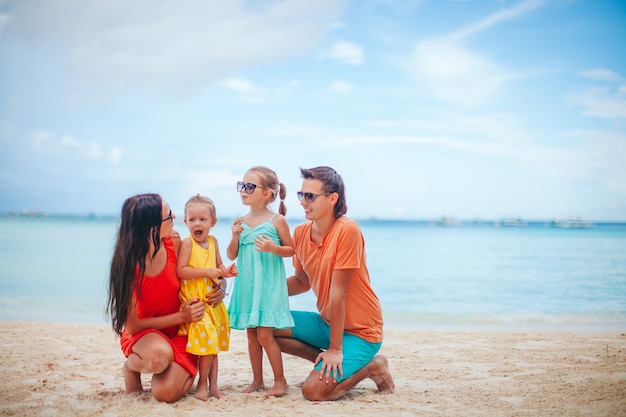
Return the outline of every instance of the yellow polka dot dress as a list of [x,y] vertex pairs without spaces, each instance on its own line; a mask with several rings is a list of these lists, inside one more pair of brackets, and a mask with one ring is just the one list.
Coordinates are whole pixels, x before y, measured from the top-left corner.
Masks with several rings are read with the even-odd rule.
[[[180,325],[178,334],[187,336],[188,340],[186,348],[187,352],[200,356],[216,354],[229,349],[230,330],[228,313],[224,303],[220,303],[214,307],[205,303],[205,311],[202,319],[192,323],[185,323]],[[216,291],[213,286],[213,281],[207,277],[191,279],[182,279],[180,283],[179,298],[183,304],[192,299],[198,299],[205,300],[206,295]],[[188,265],[195,268],[216,268],[216,261],[215,245],[212,236],[208,236],[208,249],[203,248],[190,236],[192,247]]]

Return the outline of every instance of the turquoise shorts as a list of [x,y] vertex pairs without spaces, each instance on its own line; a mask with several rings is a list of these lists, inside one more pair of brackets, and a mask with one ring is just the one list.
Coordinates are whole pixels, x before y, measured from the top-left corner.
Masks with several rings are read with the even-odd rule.
[[[328,349],[330,342],[330,326],[324,322],[319,314],[314,312],[298,311],[291,311],[295,326],[291,329],[293,338],[323,350]],[[357,336],[344,332],[342,347],[343,361],[342,363],[343,375],[336,380],[339,382],[348,378],[370,362],[380,349],[382,342],[376,343],[369,342]],[[314,368],[319,371],[322,366],[322,361]]]

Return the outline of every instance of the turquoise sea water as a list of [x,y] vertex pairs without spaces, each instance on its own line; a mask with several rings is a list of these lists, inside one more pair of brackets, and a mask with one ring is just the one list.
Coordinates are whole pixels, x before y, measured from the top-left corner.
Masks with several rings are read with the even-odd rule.
[[[382,303],[387,328],[420,329],[503,329],[626,331],[626,224],[595,223],[582,228],[558,228],[547,222],[524,223],[515,227],[497,227],[491,222],[461,224],[442,226],[436,222],[392,221],[361,221],[373,285]],[[117,218],[77,217],[47,217],[29,218],[0,216],[0,321],[24,320],[81,323],[105,323],[106,281],[117,225]],[[230,237],[230,219],[221,219],[213,232],[224,250]],[[290,298],[291,308],[314,310],[314,300],[310,293]],[[184,236],[187,230],[178,219],[175,228]],[[286,263],[288,273],[293,270],[288,259]],[[290,221],[292,229],[299,221]]]

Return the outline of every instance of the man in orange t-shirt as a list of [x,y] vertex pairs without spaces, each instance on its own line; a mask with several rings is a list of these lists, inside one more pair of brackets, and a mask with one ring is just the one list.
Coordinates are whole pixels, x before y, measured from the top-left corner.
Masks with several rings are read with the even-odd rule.
[[312,289],[317,299],[318,312],[291,311],[296,326],[288,329],[275,330],[275,335],[282,351],[313,361],[315,367],[303,384],[302,391],[305,398],[315,401],[339,399],[364,378],[372,378],[381,393],[392,393],[395,387],[385,357],[376,355],[382,345],[383,321],[380,303],[370,284],[369,274],[367,269],[363,236],[357,223],[346,217],[345,188],[341,176],[332,168],[323,166],[309,169],[300,169],[303,180],[302,189],[297,194],[305,211],[306,222],[295,228],[293,264],[295,268],[295,275],[287,279],[289,295],[297,295]]

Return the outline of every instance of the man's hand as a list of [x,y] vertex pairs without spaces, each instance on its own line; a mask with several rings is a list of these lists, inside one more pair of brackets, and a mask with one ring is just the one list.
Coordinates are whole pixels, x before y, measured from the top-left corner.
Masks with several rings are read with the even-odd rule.
[[315,362],[315,366],[322,361],[322,366],[320,370],[320,374],[319,378],[320,380],[324,379],[325,383],[328,384],[331,378],[331,372],[333,381],[336,385],[338,377],[343,377],[343,368],[342,370],[343,355],[340,350],[330,349],[319,354]]

